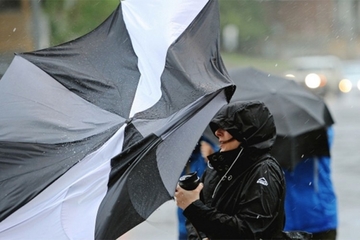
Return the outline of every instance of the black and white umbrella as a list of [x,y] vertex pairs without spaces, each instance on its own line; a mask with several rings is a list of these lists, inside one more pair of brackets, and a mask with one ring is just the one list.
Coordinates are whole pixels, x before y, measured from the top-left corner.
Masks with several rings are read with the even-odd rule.
[[158,207],[172,198],[177,181],[195,144],[213,116],[231,97],[234,87],[228,76],[219,52],[219,19],[218,4],[216,0],[126,0],[98,27],[87,35],[61,45],[33,52],[17,54],[0,82],[0,239],[115,239],[146,219]]

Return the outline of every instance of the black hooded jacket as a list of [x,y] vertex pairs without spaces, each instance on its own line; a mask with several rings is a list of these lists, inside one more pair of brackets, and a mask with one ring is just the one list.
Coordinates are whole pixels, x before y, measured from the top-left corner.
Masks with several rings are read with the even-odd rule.
[[210,123],[211,128],[214,133],[219,127],[226,130],[242,144],[238,149],[225,152],[218,152],[208,156],[210,164],[203,175],[202,180],[204,187],[201,193],[201,199],[194,202],[184,210],[184,214],[188,221],[187,227],[189,239],[201,239],[206,237],[210,239],[281,239],[284,222],[284,207],[285,185],[283,173],[277,161],[269,154],[276,136],[276,132],[273,117],[265,105],[260,102],[235,102],[222,108]]

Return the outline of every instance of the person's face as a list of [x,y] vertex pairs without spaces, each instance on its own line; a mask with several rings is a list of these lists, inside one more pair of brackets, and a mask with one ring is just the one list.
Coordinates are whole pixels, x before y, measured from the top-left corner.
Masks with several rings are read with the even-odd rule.
[[232,150],[238,148],[241,143],[242,142],[240,142],[234,138],[233,137],[230,133],[225,130],[221,128],[220,128],[215,131],[215,134],[218,138],[220,145],[220,152]]

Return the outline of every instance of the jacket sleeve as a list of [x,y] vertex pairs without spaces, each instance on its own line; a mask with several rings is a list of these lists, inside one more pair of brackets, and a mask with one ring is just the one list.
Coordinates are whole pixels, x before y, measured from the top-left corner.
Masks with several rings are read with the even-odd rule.
[[[198,238],[190,238],[190,236],[196,236],[196,230],[203,234],[202,238],[211,236],[213,238],[223,239],[228,238],[233,238],[233,236],[246,235],[242,234],[246,230],[244,225],[242,221],[236,215],[232,216],[219,212],[215,208],[211,208],[205,205],[199,199],[187,207],[184,211],[184,215],[186,216],[193,226],[193,228],[189,225],[188,231],[189,235],[188,239],[200,239]],[[232,233],[235,231],[237,233]]]
[[[283,176],[277,166],[265,162],[260,164],[258,168],[246,179],[247,183],[244,188],[240,192],[235,194],[236,199],[229,199],[230,202],[235,200],[236,212],[229,214],[224,213],[214,208],[206,206],[202,201],[198,200],[194,202],[184,210],[184,214],[197,230],[205,233],[213,238],[218,238],[222,239],[229,238],[237,239],[242,238],[254,238],[254,236],[271,236],[272,224],[278,216],[278,212],[283,196],[284,187]],[[221,205],[217,208],[221,209]]]
[[202,239],[206,238],[206,235],[202,232],[197,231],[189,220],[186,220],[187,237],[188,240],[195,240]]
[[[190,240],[196,240],[201,239],[199,240],[206,238],[206,234],[205,234],[202,232],[198,231],[188,219],[186,219],[185,223],[187,231],[187,239]],[[204,182],[204,178],[205,178],[207,174],[206,170],[202,175],[201,178],[201,182]],[[204,198],[203,193],[202,191],[200,194],[200,199],[203,199]],[[183,213],[185,217],[187,216]],[[200,200],[198,201],[202,202]]]

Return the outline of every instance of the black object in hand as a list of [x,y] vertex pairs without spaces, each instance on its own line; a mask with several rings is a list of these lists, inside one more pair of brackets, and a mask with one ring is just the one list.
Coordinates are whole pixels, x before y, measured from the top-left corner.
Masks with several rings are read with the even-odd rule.
[[192,190],[196,189],[200,182],[200,178],[197,176],[197,172],[192,172],[192,173],[185,175],[181,176],[179,180],[179,186],[184,189],[187,190]]

